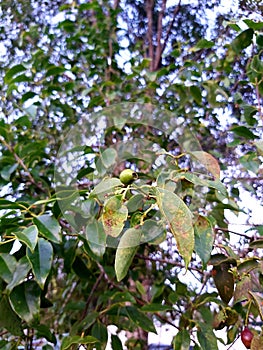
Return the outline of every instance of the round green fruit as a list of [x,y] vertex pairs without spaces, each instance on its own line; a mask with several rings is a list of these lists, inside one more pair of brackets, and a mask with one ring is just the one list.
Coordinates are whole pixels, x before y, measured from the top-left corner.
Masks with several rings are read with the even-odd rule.
[[121,172],[119,177],[121,182],[125,185],[129,185],[130,184],[138,178],[138,174],[134,171],[130,169],[126,169]]

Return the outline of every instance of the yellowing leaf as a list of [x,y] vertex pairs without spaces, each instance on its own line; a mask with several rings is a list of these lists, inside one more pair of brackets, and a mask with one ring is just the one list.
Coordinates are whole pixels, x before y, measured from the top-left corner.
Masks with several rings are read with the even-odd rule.
[[121,238],[116,252],[115,261],[115,270],[116,276],[118,281],[121,281],[126,275],[131,264],[137,249],[138,245],[140,244],[141,236],[142,233],[140,229],[132,228],[128,229],[128,231],[127,229]]
[[263,347],[263,336],[261,333],[260,335],[256,334],[253,338],[251,344],[251,350],[255,350],[262,349]]
[[164,216],[168,222],[171,230],[176,240],[177,246],[179,252],[183,258],[187,267],[191,259],[192,254],[194,247],[194,231],[192,221],[192,213],[183,201],[176,194],[165,189],[156,188],[156,195],[157,203],[161,212]]
[[202,151],[193,151],[195,152],[191,152],[192,156],[198,160],[201,164],[205,166],[206,170],[210,172],[214,177],[215,179],[219,179],[220,177],[220,167],[218,161],[213,156],[206,152]]
[[257,149],[259,155],[262,156],[263,156],[263,140],[261,140],[254,142],[254,143]]
[[128,211],[127,207],[123,205],[121,198],[119,196],[116,196],[109,198],[105,203],[103,212],[102,217],[102,221],[104,229],[106,233],[107,234],[114,237],[118,237],[122,230],[124,226],[124,224],[127,219],[128,215]]

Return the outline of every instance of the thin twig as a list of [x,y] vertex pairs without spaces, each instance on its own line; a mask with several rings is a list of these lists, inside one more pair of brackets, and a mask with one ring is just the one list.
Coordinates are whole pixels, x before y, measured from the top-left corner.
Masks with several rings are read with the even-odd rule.
[[251,239],[251,237],[245,234],[234,231],[224,228],[218,227],[220,228],[215,228],[216,233],[217,232],[220,231],[225,232],[232,233],[239,236],[249,239]]
[[88,310],[89,305],[93,297],[94,293],[96,290],[104,274],[105,273],[101,272],[92,288],[92,289],[86,302],[85,307],[82,314],[81,319],[82,320],[86,317]]
[[[154,262],[158,262],[171,265],[174,266],[182,268],[184,268],[186,267],[182,264],[181,263],[170,260],[157,258],[150,257],[144,256],[140,254],[136,254],[136,258],[137,257],[144,260],[148,260]],[[187,268],[190,270],[193,270],[199,272],[199,273],[203,273],[204,272],[200,269],[192,266]]]
[[31,174],[28,168],[23,161],[14,150],[12,146],[7,143],[5,139],[1,136],[0,137],[0,141],[10,152],[14,157],[18,164],[23,168],[26,173],[28,177],[30,182],[34,185],[40,190],[45,193],[46,193],[42,186],[39,185],[35,180]]
[[261,106],[260,101],[259,85],[259,83],[257,79],[257,77],[255,82],[256,90],[256,94],[258,106],[258,110],[259,116],[262,122],[263,125],[263,115]]

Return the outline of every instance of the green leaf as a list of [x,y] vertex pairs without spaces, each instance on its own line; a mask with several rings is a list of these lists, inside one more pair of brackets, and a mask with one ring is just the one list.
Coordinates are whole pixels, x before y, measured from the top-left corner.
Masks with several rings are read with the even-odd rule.
[[146,312],[154,312],[152,313],[160,312],[164,312],[170,310],[171,310],[174,308],[171,306],[160,304],[152,303],[150,304],[145,304],[141,309],[141,311]]
[[92,221],[94,222],[89,222],[86,227],[86,238],[90,248],[92,252],[96,255],[100,257],[105,253],[106,245],[106,239],[107,237],[103,228],[102,222],[98,221]]
[[238,265],[237,270],[238,268],[238,273],[241,274],[244,272],[247,274],[253,270],[253,269],[260,268],[260,262],[259,262],[257,257],[252,257],[254,258],[248,258],[240,263]]
[[212,108],[215,108],[221,105],[222,103],[218,101],[218,97],[220,97],[222,101],[222,99],[228,100],[228,96],[225,90],[221,88],[218,84],[218,83],[213,80],[208,80],[202,83],[202,84],[207,92],[207,96],[206,97],[209,104]]
[[227,22],[227,25],[231,28],[237,32],[240,32],[241,30],[241,28],[235,23],[231,22]]
[[11,282],[13,278],[13,274],[15,270],[16,266],[16,261],[15,257],[9,254],[5,253],[1,253],[0,256],[0,275],[3,280],[7,283],[9,283]]
[[92,327],[91,331],[91,335],[96,338],[100,340],[101,343],[106,345],[106,344],[108,340],[108,336],[107,327],[99,321],[97,321]]
[[33,320],[38,314],[40,309],[40,297],[41,291],[38,286],[34,281],[28,281],[17,286],[11,291],[10,296],[10,302],[13,309],[24,321],[29,322]]
[[156,330],[154,325],[152,321],[142,312],[133,306],[126,306],[126,310],[128,318],[138,327],[139,327],[148,332],[151,332],[156,333]]
[[261,76],[263,72],[263,62],[258,55],[255,55],[252,60],[250,65],[253,70]]
[[111,304],[122,304],[122,305],[126,303],[132,303],[132,304],[136,302],[134,296],[128,292],[116,292],[111,298]]
[[173,349],[176,350],[189,350],[190,346],[190,342],[191,342],[189,331],[185,329],[181,329],[174,338],[173,341]]
[[258,109],[256,107],[249,105],[244,105],[243,107],[244,111],[244,115],[245,119],[248,124],[248,125],[252,126],[257,122],[255,118],[252,117],[258,112]]
[[156,195],[157,203],[162,214],[168,222],[171,230],[176,240],[178,250],[185,262],[187,268],[191,259],[192,253],[194,249],[194,232],[192,220],[192,213],[186,205],[176,194],[166,190],[167,189],[156,188]]
[[48,326],[43,324],[37,324],[39,325],[35,325],[34,327],[37,332],[37,337],[39,338],[43,338],[43,337],[49,341],[50,342],[54,344],[56,344],[56,340],[57,342],[55,335],[53,334]]
[[98,204],[94,198],[88,198],[88,199],[83,201],[81,204],[81,215],[85,218],[89,218],[91,219],[96,216],[96,215],[98,211]]
[[53,256],[53,249],[51,243],[46,240],[43,238],[39,238],[36,248],[32,253],[28,248],[27,251],[27,256],[31,265],[33,272],[37,282],[42,290],[44,287],[44,285],[47,278],[50,272]]
[[31,82],[32,80],[32,78],[25,74],[20,74],[18,75],[12,79],[10,83],[14,84],[15,83],[27,82]]
[[257,248],[263,248],[263,239],[259,239],[255,240],[249,243],[249,247],[254,249]]
[[244,19],[243,22],[247,24],[248,27],[254,30],[261,30],[263,27],[263,22],[256,22],[252,20],[248,19]]
[[64,337],[61,344],[61,348],[59,349],[63,350],[70,349],[74,344],[78,345],[93,344],[99,343],[98,339],[94,338],[93,336],[89,336],[83,337],[76,335],[77,336],[72,336]]
[[199,328],[197,332],[197,334],[198,340],[202,349],[203,350],[218,350],[217,341],[217,339],[213,331],[212,326],[202,322],[198,322]]
[[26,69],[23,64],[18,64],[9,69],[6,74],[4,78],[4,82],[7,84],[11,82],[13,78],[19,74],[20,73],[24,72]]
[[115,262],[115,269],[116,275],[118,282],[122,280],[126,275],[131,264],[139,244],[140,244],[141,236],[142,233],[140,229],[132,228],[127,229],[121,238],[118,246],[116,251]]
[[21,319],[18,316],[13,310],[10,305],[8,298],[5,294],[1,299],[0,302],[0,325],[1,329],[2,327],[8,330],[11,334],[16,336],[23,337],[24,335],[22,327]]
[[63,67],[61,66],[57,66],[54,65],[50,66],[47,70],[46,77],[59,75],[65,72],[67,70]]
[[230,129],[230,131],[231,131],[238,136],[242,137],[248,140],[258,138],[258,137],[251,132],[247,127],[243,126],[235,126]]
[[260,49],[263,47],[263,35],[261,34],[257,34],[256,41],[256,42]]
[[28,100],[31,99],[32,99],[36,96],[38,96],[35,92],[31,91],[27,91],[29,92],[24,93],[21,99],[22,104],[23,103]]
[[238,54],[244,49],[250,45],[252,44],[253,35],[254,33],[253,29],[249,28],[241,33],[236,37],[232,43],[232,47],[234,51]]
[[11,164],[13,165],[8,165],[2,168],[0,173],[2,178],[7,181],[10,181],[10,178],[13,173],[14,173],[18,166],[18,164]]
[[111,346],[112,350],[123,350],[122,342],[121,341],[117,335],[112,334],[111,337]]
[[17,262],[16,267],[13,273],[12,279],[6,288],[9,292],[10,291],[16,286],[20,284],[24,281],[28,274],[31,269],[31,266],[26,256],[24,256]]
[[19,241],[22,242],[27,245],[29,249],[33,252],[36,246],[37,242],[38,234],[38,230],[36,225],[33,225],[26,228],[21,232],[16,232],[15,234]]
[[107,168],[103,165],[101,157],[98,157],[96,160],[96,169],[98,173],[99,177],[102,177],[106,175],[107,173]]
[[130,198],[126,204],[127,207],[129,212],[134,212],[141,208],[143,205],[144,201],[144,195],[140,194],[135,194]]
[[201,105],[202,101],[202,94],[200,88],[194,85],[190,86],[190,92],[194,99],[197,104]]
[[143,285],[140,281],[136,280],[138,281],[135,282],[137,291],[142,295],[146,295],[146,291]]
[[116,188],[123,185],[122,184],[121,181],[117,178],[105,178],[97,185],[96,185],[90,195],[91,198],[95,196],[102,200],[104,200],[104,196],[109,193],[113,191]]
[[192,183],[196,186],[201,186],[215,189],[220,192],[225,196],[227,196],[227,190],[223,183],[219,180],[214,180],[204,179],[197,175],[192,173],[184,173],[184,174],[176,172],[171,172],[171,179],[175,181],[181,180],[184,179]]
[[197,221],[196,221],[194,226],[195,238],[195,250],[196,252],[199,256],[200,257],[204,267],[205,267],[210,258],[211,252],[213,248],[214,237],[213,230],[212,226],[208,219],[204,217],[199,215]]
[[244,168],[256,174],[258,173],[261,163],[256,153],[254,152],[248,152],[248,153],[244,155],[239,158],[240,163],[244,166]]
[[118,155],[115,149],[113,148],[107,148],[106,150],[101,153],[101,160],[103,164],[106,168],[110,168],[112,166],[116,163],[116,160]]
[[83,332],[92,326],[99,316],[99,313],[94,311],[90,312],[89,312],[87,316],[82,320],[78,321],[72,326],[70,335],[72,336],[78,334],[76,333],[81,333]]
[[61,242],[61,238],[60,231],[61,229],[59,224],[57,220],[53,217],[49,215],[45,214],[33,219],[33,221],[37,226],[42,235],[49,240],[55,243],[59,243]]
[[65,20],[59,23],[58,27],[61,28],[66,31],[66,32],[71,33],[74,31],[75,26],[75,22],[72,21],[68,19]]
[[142,232],[141,244],[142,243],[147,243],[151,244],[158,245],[165,240],[167,232],[166,231],[164,223],[160,220],[161,221],[157,221],[149,219],[149,220],[144,221],[143,225],[141,226]]
[[111,197],[105,202],[103,210],[102,219],[103,226],[106,234],[111,236],[114,237],[118,237],[121,232],[123,229],[126,219],[127,221],[128,214],[128,210],[126,206],[122,204],[122,198],[119,196],[115,196]]
[[206,39],[200,39],[197,43],[193,49],[195,51],[197,51],[203,49],[207,49],[211,48],[216,44],[212,41],[210,41]]

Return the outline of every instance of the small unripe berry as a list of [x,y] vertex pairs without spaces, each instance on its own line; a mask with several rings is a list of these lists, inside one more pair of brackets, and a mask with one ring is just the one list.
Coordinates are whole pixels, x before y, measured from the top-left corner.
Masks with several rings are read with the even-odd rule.
[[252,340],[254,336],[253,334],[248,327],[245,327],[241,333],[241,339],[243,343],[247,349],[250,349]]
[[125,185],[129,185],[130,184],[138,178],[138,174],[134,171],[130,169],[126,169],[121,172],[119,177],[121,182]]

